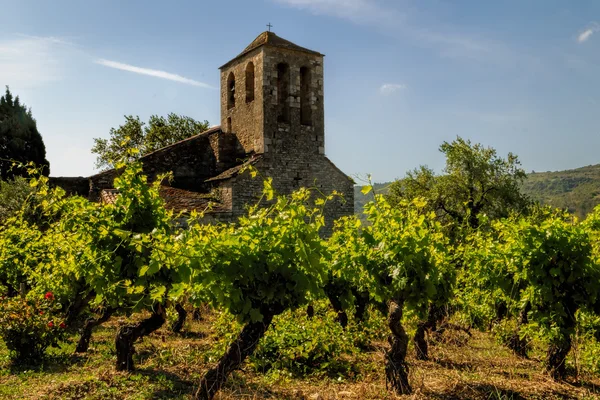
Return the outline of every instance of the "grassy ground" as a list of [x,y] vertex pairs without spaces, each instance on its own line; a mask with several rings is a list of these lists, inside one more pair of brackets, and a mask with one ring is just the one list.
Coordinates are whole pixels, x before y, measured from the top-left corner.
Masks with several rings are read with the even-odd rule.
[[[419,361],[409,358],[414,395],[399,397],[386,390],[383,368],[385,343],[377,343],[357,360],[352,360],[360,372],[352,377],[292,379],[283,374],[258,375],[247,368],[234,374],[217,398],[222,400],[237,399],[422,399],[583,399],[600,398],[600,376],[581,376],[562,383],[553,382],[543,373],[542,352],[538,349],[529,360],[519,359],[494,341],[493,337],[486,333],[474,332],[472,339],[461,333],[450,333],[444,342],[431,347],[431,361]],[[7,350],[0,344],[0,399],[189,399],[205,370],[213,364],[205,356],[215,342],[211,319],[201,322],[188,322],[183,335],[176,335],[164,328],[146,338],[136,346],[137,371],[133,373],[115,372],[114,338],[117,328],[124,320],[115,319],[95,331],[89,353],[82,356],[72,355],[77,337],[72,337],[69,343],[60,349],[51,349],[51,358],[42,366],[31,369],[12,366],[9,361]]]

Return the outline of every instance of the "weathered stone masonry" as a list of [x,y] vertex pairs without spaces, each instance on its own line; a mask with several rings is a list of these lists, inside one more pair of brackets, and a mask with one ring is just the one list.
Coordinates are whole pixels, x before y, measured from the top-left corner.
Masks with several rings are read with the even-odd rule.
[[[250,178],[249,173],[239,173],[243,165],[250,163],[265,177],[271,177],[276,191],[285,195],[302,186],[315,186],[325,193],[335,190],[343,194],[344,199],[328,203],[325,211],[327,224],[324,234],[329,234],[334,218],[353,214],[353,181],[336,167],[325,155],[324,115],[323,54],[295,45],[271,32],[263,32],[239,55],[221,67],[221,126],[146,155],[142,159],[145,172],[151,181],[164,172],[173,171],[174,180],[168,184],[179,190],[164,190],[167,205],[196,204],[200,207],[206,206],[199,199],[198,193],[212,194],[205,198],[219,202],[207,216],[207,220],[233,220],[243,213],[247,204],[255,203],[262,191],[262,181]],[[102,191],[113,189],[113,181],[118,172],[110,170],[88,178],[52,178],[55,184],[65,187],[69,193],[84,195],[96,200],[102,199]],[[195,201],[174,200],[174,196],[187,196]]]

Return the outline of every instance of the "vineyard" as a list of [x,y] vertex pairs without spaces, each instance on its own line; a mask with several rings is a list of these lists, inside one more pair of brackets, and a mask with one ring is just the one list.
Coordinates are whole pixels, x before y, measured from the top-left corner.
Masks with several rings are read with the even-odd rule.
[[291,398],[462,398],[596,398],[600,370],[600,206],[582,222],[562,211],[533,205],[501,219],[473,213],[453,223],[433,212],[426,198],[391,200],[376,193],[361,215],[337,220],[331,238],[320,237],[326,205],[339,195],[303,188],[287,196],[278,195],[267,178],[262,197],[236,224],[202,224],[202,214],[192,214],[187,229],[175,226],[158,193],[160,182],[147,183],[139,161],[121,165],[122,173],[114,182],[120,194],[114,204],[97,204],[48,186],[47,178],[37,175],[29,180],[32,191],[22,208],[0,228],[0,358],[0,396],[11,398]]

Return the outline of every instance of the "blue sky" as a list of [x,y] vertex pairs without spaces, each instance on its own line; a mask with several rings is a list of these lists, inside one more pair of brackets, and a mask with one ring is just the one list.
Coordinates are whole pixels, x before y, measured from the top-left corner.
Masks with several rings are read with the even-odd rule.
[[219,66],[235,56],[271,23],[277,35],[325,54],[326,154],[349,175],[372,173],[375,182],[401,178],[406,171],[424,163],[439,171],[445,163],[438,149],[441,142],[460,136],[494,147],[503,155],[511,151],[519,156],[526,171],[559,170],[600,163],[600,1],[527,1],[357,0],[119,1],[0,1],[0,85],[8,85],[31,108],[45,141],[53,176],[90,175],[94,170],[94,157],[90,152],[94,137],[108,137],[109,129],[123,123],[125,114],[139,115],[144,121],[152,114],[178,113],[219,124]]

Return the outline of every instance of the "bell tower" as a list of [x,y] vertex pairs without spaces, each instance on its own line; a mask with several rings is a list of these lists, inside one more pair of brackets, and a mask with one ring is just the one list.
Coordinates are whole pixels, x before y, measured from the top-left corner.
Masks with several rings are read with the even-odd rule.
[[239,55],[221,67],[221,129],[227,133],[234,133],[243,147],[246,153],[259,153],[269,157],[288,154],[297,155],[324,154],[323,62],[324,56],[318,52],[301,47],[278,36],[272,32],[268,31],[262,33]]

